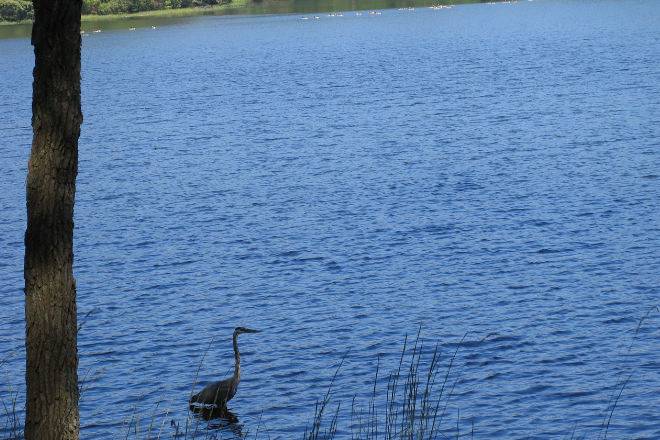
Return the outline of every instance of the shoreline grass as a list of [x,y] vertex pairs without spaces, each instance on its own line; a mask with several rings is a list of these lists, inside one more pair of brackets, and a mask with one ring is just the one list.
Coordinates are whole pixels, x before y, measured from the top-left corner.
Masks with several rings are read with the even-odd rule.
[[31,20],[23,20],[14,22],[4,21],[0,21],[0,26],[4,26],[21,25],[31,24],[34,22]]
[[9,397],[9,407],[4,400],[4,398],[0,399],[6,416],[6,420],[4,426],[0,426],[0,432],[2,440],[16,440],[24,438],[24,423],[23,423],[25,408],[17,409],[17,403],[19,391],[17,390],[13,391],[8,373],[7,378]]
[[[351,401],[350,431],[352,440],[373,440],[380,437],[386,440],[431,440],[439,438],[447,438],[454,435],[442,427],[455,388],[466,364],[462,365],[457,374],[450,381],[450,376],[459,352],[469,332],[464,335],[451,356],[445,372],[441,375],[439,344],[436,344],[428,362],[423,356],[424,345],[420,326],[414,344],[410,347],[406,336],[396,371],[389,374],[384,392],[379,391],[379,381],[380,359],[377,363],[372,394],[365,406],[356,407],[356,394]],[[330,401],[332,386],[344,360],[342,360],[322,401],[317,403],[311,429],[305,431],[303,440],[333,439],[337,433],[340,401],[328,425],[324,426],[323,420],[325,411]],[[471,355],[483,341],[496,334],[492,333],[476,342],[470,353]],[[459,435],[460,412],[458,412],[456,423],[456,437]],[[470,432],[474,436],[474,423]]]
[[[334,439],[339,430],[349,432],[352,440],[374,440],[380,437],[386,440],[430,440],[455,437],[473,438],[476,431],[474,419],[468,427],[460,427],[460,401],[451,400],[468,361],[459,367],[456,362],[460,351],[466,344],[467,332],[446,360],[444,371],[440,363],[441,355],[438,344],[431,350],[425,350],[420,326],[413,344],[405,338],[398,365],[385,381],[380,379],[380,358],[377,364],[371,393],[361,404],[357,404],[358,394],[353,396],[350,407],[350,417],[340,419],[341,401],[337,402],[336,409],[330,407],[337,377],[348,352],[341,361],[322,399],[317,401],[310,428],[305,427],[303,440]],[[174,402],[169,404],[161,422],[155,418],[163,399],[162,395],[151,415],[140,412],[140,401],[125,417],[114,438],[139,439],[146,434],[149,439],[152,433],[159,439],[172,437],[182,439],[217,438],[218,431],[240,423],[235,414],[228,410],[218,412],[211,408],[191,408],[184,421],[178,422],[167,417]],[[613,416],[624,390],[637,369],[627,370],[628,357],[644,322],[657,307],[653,307],[638,322],[608,400],[600,426],[596,427],[598,439],[606,439]],[[8,382],[9,403],[0,393],[0,397],[6,417],[4,426],[0,425],[0,439],[14,440],[23,438],[25,412],[17,405],[19,392]],[[472,341],[466,359],[470,359],[482,342],[497,334],[491,333],[480,339]],[[253,434],[248,430],[240,436],[246,438],[251,435],[258,439],[261,425],[260,419]],[[574,438],[578,429],[577,422],[564,436]],[[456,422],[448,421],[455,408]],[[586,430],[576,438],[587,438]],[[201,358],[198,374],[208,348]],[[197,380],[196,374],[191,395]]]

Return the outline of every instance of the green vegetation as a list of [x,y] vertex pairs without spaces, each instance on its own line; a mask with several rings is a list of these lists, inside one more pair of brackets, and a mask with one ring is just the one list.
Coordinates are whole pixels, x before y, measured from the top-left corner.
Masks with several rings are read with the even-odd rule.
[[83,6],[82,11],[83,15],[108,15],[131,14],[147,11],[176,9],[185,8],[191,8],[208,7],[229,2],[231,0],[138,0],[83,0]]
[[34,20],[34,8],[31,0],[0,0],[0,22],[12,22],[19,23]]
[[[197,11],[201,8],[215,8],[228,4],[232,0],[83,0],[82,12],[83,16],[83,21],[96,19],[107,16],[115,16],[148,12],[155,13],[170,13],[176,10],[189,10],[183,15],[191,15],[190,11]],[[34,18],[34,8],[31,0],[0,0],[0,23],[20,23],[31,22]],[[243,0],[241,4],[247,3]]]
[[[250,0],[231,0],[230,2],[218,3],[212,6],[204,7],[191,7],[175,9],[159,9],[139,12],[131,15],[137,17],[161,17],[168,18],[194,16],[202,15],[207,13],[212,14],[216,11],[229,8],[245,7]],[[82,22],[94,22],[114,20],[127,17],[128,13],[119,13],[108,15],[84,15],[80,18]]]

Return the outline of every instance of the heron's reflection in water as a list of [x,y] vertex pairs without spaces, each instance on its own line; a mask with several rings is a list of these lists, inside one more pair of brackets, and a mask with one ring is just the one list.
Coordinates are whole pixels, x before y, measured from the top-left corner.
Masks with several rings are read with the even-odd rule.
[[[212,430],[221,430],[224,434],[222,438],[232,438],[240,439],[244,438],[242,432],[243,424],[241,424],[236,413],[225,407],[219,406],[202,406],[190,405],[189,407],[195,417],[199,422],[199,429]],[[230,437],[225,436],[231,433]]]

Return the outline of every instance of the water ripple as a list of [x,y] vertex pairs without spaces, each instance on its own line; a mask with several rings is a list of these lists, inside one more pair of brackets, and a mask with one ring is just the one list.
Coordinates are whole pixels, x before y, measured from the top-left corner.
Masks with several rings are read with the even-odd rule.
[[[245,432],[263,424],[272,439],[300,438],[342,359],[333,399],[365,405],[372,390],[376,364],[385,376],[397,367],[406,334],[412,338],[422,318],[425,353],[438,343],[444,372],[458,348],[449,381],[456,383],[442,428],[454,436],[458,409],[460,431],[491,439],[567,437],[575,427],[577,435],[596,437],[619,379],[633,373],[618,403],[607,434],[614,438],[658,438],[658,311],[649,314],[630,349],[640,318],[657,303],[660,282],[658,113],[660,92],[659,13],[653,1],[637,0],[626,3],[577,1],[458,6],[443,14],[428,9],[303,22],[299,16],[211,17],[174,21],[152,33],[105,32],[83,40],[83,123],[76,207],[76,270],[80,317],[92,310],[79,336],[81,378],[87,375],[81,410],[85,438],[113,436],[139,399],[141,411],[151,411],[159,400],[172,404],[168,419],[184,420],[193,380],[210,340],[217,336],[201,366],[198,387],[232,374],[231,330],[241,324],[264,332],[242,337],[243,381],[232,407]],[[25,222],[23,187],[30,144],[30,93],[32,53],[28,40],[1,40],[2,113],[0,246],[2,358],[18,347],[8,366],[13,384],[22,382],[23,350],[22,236]],[[340,413],[341,432],[346,438],[351,414]],[[214,424],[230,438],[238,433]]]

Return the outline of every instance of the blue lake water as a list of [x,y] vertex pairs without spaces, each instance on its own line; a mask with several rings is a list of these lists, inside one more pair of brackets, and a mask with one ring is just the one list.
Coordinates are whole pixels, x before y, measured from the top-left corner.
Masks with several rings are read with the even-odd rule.
[[[211,17],[159,20],[155,28],[109,30],[83,38],[82,66],[83,113],[75,221],[75,272],[78,284],[80,377],[86,377],[81,404],[81,437],[86,439],[121,438],[138,403],[143,433],[153,413],[169,439],[172,419],[185,425],[188,398],[202,355],[215,335],[198,377],[202,385],[228,376],[234,363],[230,335],[238,324],[264,332],[240,337],[244,378],[230,407],[240,423],[209,431],[219,437],[301,438],[343,357],[348,352],[333,387],[332,410],[341,401],[339,437],[348,439],[353,396],[358,407],[368,402],[378,361],[382,378],[397,367],[406,334],[415,335],[421,318],[426,348],[439,344],[443,374],[460,339],[469,332],[448,377],[457,381],[440,428],[447,435],[491,439],[598,438],[612,397],[631,373],[610,421],[608,439],[660,439],[660,85],[660,11],[653,0],[539,0],[513,3],[459,5],[449,9],[382,10],[380,14],[344,12],[341,17],[286,15]],[[31,90],[33,54],[28,38],[0,39],[0,361],[17,350],[1,367],[0,392],[7,403],[8,384],[24,394],[23,247],[26,167],[31,143]]]

